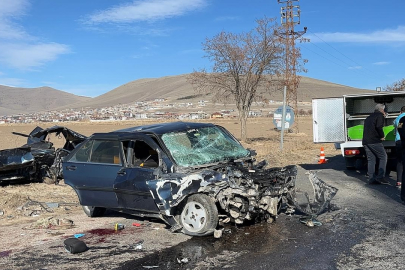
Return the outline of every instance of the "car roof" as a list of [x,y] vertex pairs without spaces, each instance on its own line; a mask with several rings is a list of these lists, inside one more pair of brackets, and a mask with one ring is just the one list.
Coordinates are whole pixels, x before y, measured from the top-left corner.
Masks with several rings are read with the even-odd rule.
[[144,133],[160,135],[167,133],[186,130],[195,128],[208,127],[212,127],[216,125],[209,123],[205,123],[185,122],[179,121],[177,122],[161,123],[149,125],[145,125],[133,127],[117,130],[107,133],[96,133],[91,136],[94,138],[99,139],[103,138],[104,139],[113,139],[129,137],[135,133],[146,134]]

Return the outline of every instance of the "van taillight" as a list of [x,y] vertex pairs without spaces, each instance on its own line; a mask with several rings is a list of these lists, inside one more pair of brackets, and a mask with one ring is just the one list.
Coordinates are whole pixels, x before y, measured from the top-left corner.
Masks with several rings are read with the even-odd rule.
[[345,155],[356,155],[360,154],[360,150],[354,149],[350,150],[346,150],[344,151]]

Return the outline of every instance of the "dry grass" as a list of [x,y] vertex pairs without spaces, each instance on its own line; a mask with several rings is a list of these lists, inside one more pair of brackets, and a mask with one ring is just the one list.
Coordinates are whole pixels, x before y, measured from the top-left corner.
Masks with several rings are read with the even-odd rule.
[[[339,151],[335,150],[332,144],[317,145],[313,143],[312,126],[312,117],[301,117],[298,119],[298,127],[299,133],[285,133],[284,137],[283,150],[280,150],[280,141],[281,133],[275,130],[271,118],[254,118],[248,119],[247,127],[248,141],[243,143],[246,148],[250,148],[257,151],[257,160],[268,159],[270,166],[283,166],[291,164],[314,164],[319,160],[320,146],[324,146],[326,156],[331,155],[339,155]],[[88,136],[96,132],[108,132],[119,129],[140,125],[152,124],[166,121],[158,120],[142,120],[138,121],[97,122],[82,122],[58,123],[82,134]],[[14,124],[12,125],[0,125],[0,136],[3,138],[0,141],[0,149],[14,148],[22,145],[26,142],[26,138],[10,134],[13,131],[27,134],[35,128],[36,124]],[[223,126],[231,132],[236,138],[240,139],[240,126],[237,120],[233,119],[221,119],[219,120],[205,120],[202,122],[211,122]],[[62,146],[65,140],[52,136],[51,141],[58,147]],[[39,125],[44,128],[54,125],[54,123],[48,123]]]

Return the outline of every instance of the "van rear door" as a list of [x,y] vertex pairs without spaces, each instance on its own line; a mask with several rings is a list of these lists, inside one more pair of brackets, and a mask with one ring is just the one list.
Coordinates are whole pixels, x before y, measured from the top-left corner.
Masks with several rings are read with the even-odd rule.
[[332,98],[314,99],[312,100],[313,122],[313,141],[316,143],[325,143],[342,142],[346,141],[345,116],[345,110],[344,101],[343,97],[341,98]]

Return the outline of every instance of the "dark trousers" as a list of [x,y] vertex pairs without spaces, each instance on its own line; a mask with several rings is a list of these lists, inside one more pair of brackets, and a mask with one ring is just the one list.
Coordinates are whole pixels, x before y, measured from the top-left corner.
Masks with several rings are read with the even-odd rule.
[[[405,202],[405,186],[404,188],[405,182],[405,175],[403,172],[402,176],[401,193],[401,200]],[[402,160],[405,160],[405,147],[401,149],[402,156]]]
[[397,178],[397,182],[401,182],[402,181],[403,167],[403,156],[402,158],[403,153],[401,141],[396,141],[396,166]]
[[[375,144],[368,144],[364,145],[364,150],[365,148],[368,164],[368,171],[367,173],[369,177],[369,182],[371,183],[375,181],[376,179],[380,179],[384,178],[386,169],[387,159],[387,155],[385,151],[384,147],[382,143],[377,143]],[[375,169],[377,158],[379,161],[379,166],[378,171],[379,172],[375,173]]]

